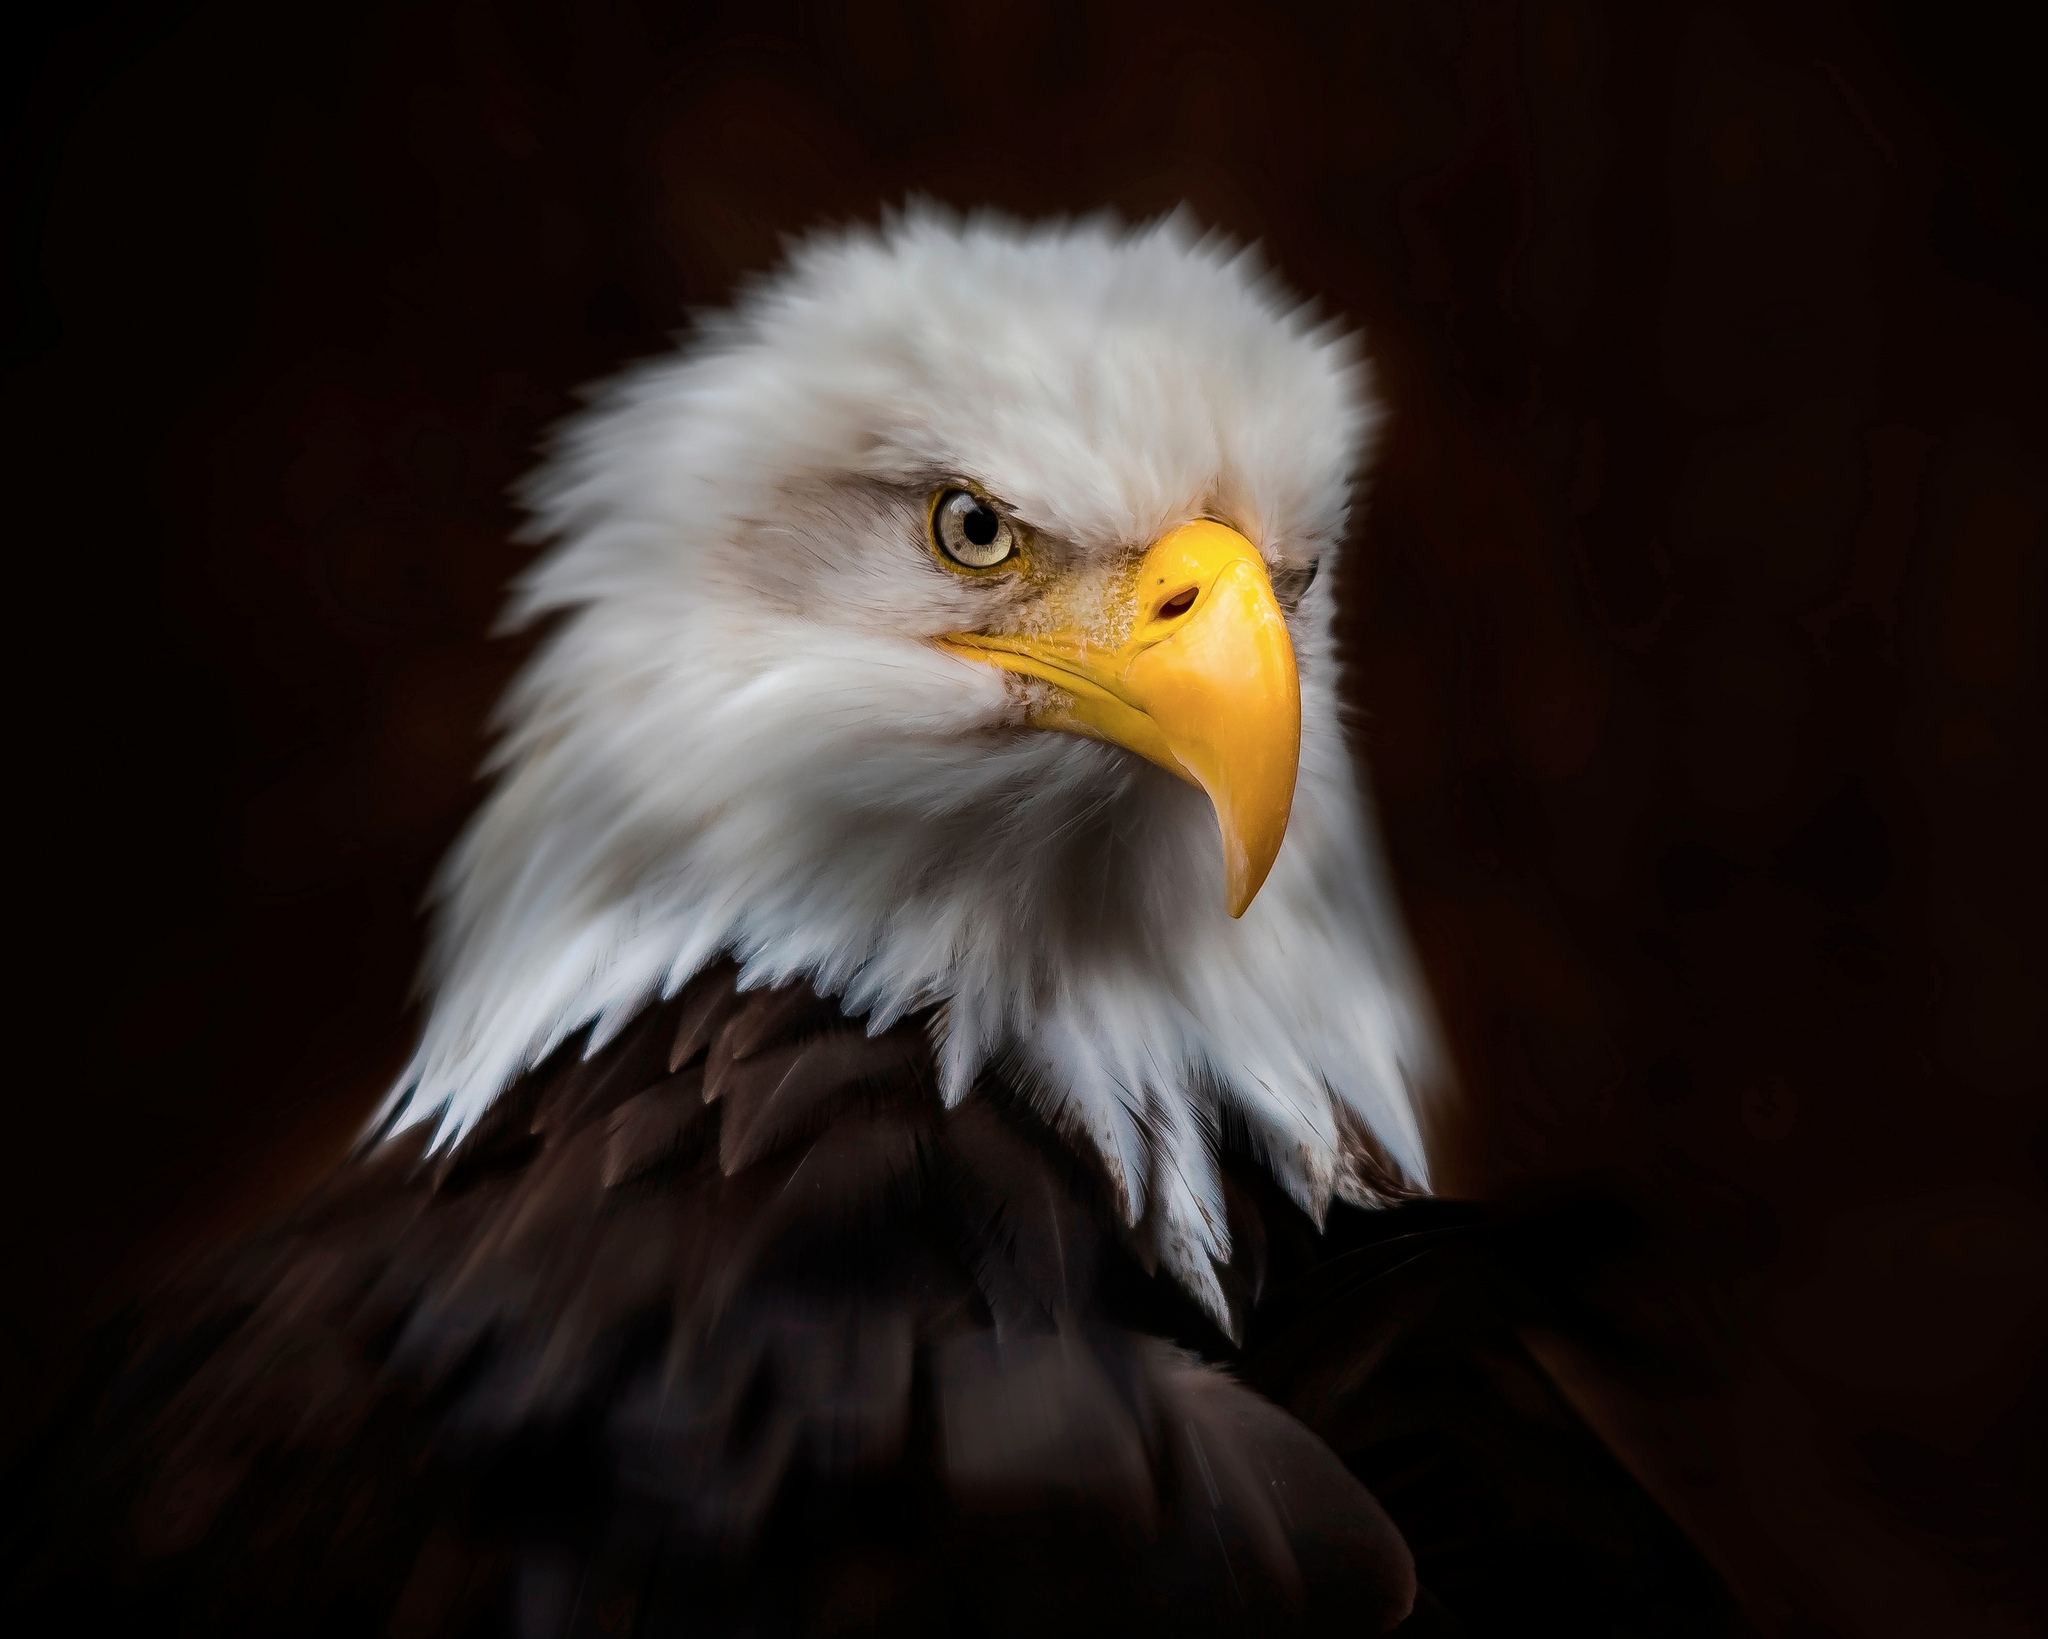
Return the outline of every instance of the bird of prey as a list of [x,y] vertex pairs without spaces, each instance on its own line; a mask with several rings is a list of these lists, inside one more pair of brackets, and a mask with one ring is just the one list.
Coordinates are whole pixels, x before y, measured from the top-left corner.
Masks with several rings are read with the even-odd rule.
[[671,355],[628,371],[569,424],[523,495],[546,551],[518,585],[508,618],[548,630],[499,712],[493,788],[437,879],[419,1048],[357,1154],[291,1212],[132,1309],[26,1464],[8,1550],[15,1599],[158,1632],[431,1635],[1633,1632],[1722,1632],[1726,1600],[1691,1548],[1583,1428],[1512,1337],[1520,1265],[1490,1221],[1426,1199],[1428,1102],[1446,1071],[1344,727],[1333,623],[1336,560],[1382,417],[1357,340],[1300,306],[1255,259],[1172,218],[1129,233],[1101,220],[1033,228],[924,211],[809,241]]

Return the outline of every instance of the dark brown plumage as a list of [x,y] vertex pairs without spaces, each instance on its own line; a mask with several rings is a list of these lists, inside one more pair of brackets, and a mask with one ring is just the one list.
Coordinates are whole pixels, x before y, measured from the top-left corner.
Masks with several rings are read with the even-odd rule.
[[938,1104],[921,1020],[874,1037],[804,986],[742,994],[722,964],[587,1060],[575,1041],[525,1076],[446,1158],[388,1142],[341,1169],[295,1212],[128,1317],[14,1477],[7,1559],[12,1603],[34,1619],[200,1634],[703,1634],[1384,1633],[1712,1633],[1734,1626],[1726,1598],[1690,1549],[1583,1428],[1513,1336],[1539,1242],[1438,1202],[1339,1216],[1321,1233],[1244,1157],[1228,1186],[1245,1348],[1235,1348],[1146,1267],[1145,1231],[1124,1229],[1093,1166],[998,1081],[950,1113]]

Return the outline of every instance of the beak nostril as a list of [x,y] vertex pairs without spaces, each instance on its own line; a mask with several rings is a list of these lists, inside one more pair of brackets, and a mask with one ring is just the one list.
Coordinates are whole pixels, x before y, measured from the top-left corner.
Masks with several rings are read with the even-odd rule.
[[1194,603],[1199,589],[1195,587],[1189,587],[1169,599],[1159,608],[1157,618],[1164,619],[1173,619],[1187,613]]

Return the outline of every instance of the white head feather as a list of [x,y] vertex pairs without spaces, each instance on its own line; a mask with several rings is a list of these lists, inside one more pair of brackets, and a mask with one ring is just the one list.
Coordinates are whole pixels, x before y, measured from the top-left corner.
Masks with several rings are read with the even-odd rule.
[[[458,1138],[515,1076],[587,1024],[593,1049],[723,951],[740,958],[747,985],[804,976],[880,1028],[939,1002],[942,1095],[956,1103],[999,1053],[1063,1126],[1093,1142],[1134,1223],[1150,1207],[1162,1258],[1215,1314],[1224,1306],[1211,1261],[1228,1255],[1213,1148],[1223,1110],[1239,1110],[1281,1181],[1316,1216],[1348,1182],[1344,1135],[1362,1123],[1410,1179],[1427,1179],[1414,1096],[1436,1065],[1430,1021],[1339,720],[1330,570],[1379,417],[1353,346],[1301,310],[1253,260],[1170,219],[1125,235],[1102,222],[1037,228],[916,213],[881,230],[816,237],[675,355],[629,371],[572,424],[526,494],[541,534],[557,543],[520,584],[509,618],[563,617],[503,705],[494,790],[439,875],[424,1036],[381,1119],[395,1128],[437,1118],[437,1143]],[[1302,757],[1289,831],[1268,880],[1241,922],[1226,915],[1218,824],[1203,792],[1115,746],[1023,726],[1020,692],[1001,673],[940,651],[929,639],[987,620],[992,588],[944,572],[926,548],[926,496],[961,478],[998,497],[1085,576],[1204,514],[1224,519],[1256,543],[1280,588],[1310,582],[1288,616],[1302,684]]]

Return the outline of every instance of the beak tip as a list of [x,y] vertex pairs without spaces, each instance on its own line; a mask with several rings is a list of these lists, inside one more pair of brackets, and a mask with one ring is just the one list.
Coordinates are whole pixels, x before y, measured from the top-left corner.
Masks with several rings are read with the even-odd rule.
[[1284,841],[1286,818],[1292,800],[1280,810],[1278,830],[1263,825],[1249,831],[1239,823],[1243,808],[1221,793],[1210,793],[1222,834],[1226,909],[1232,920],[1241,919],[1265,886]]
[[1227,871],[1226,894],[1226,910],[1233,920],[1241,919],[1262,889],[1271,861],[1267,860],[1267,869],[1260,869],[1255,875],[1248,868]]

